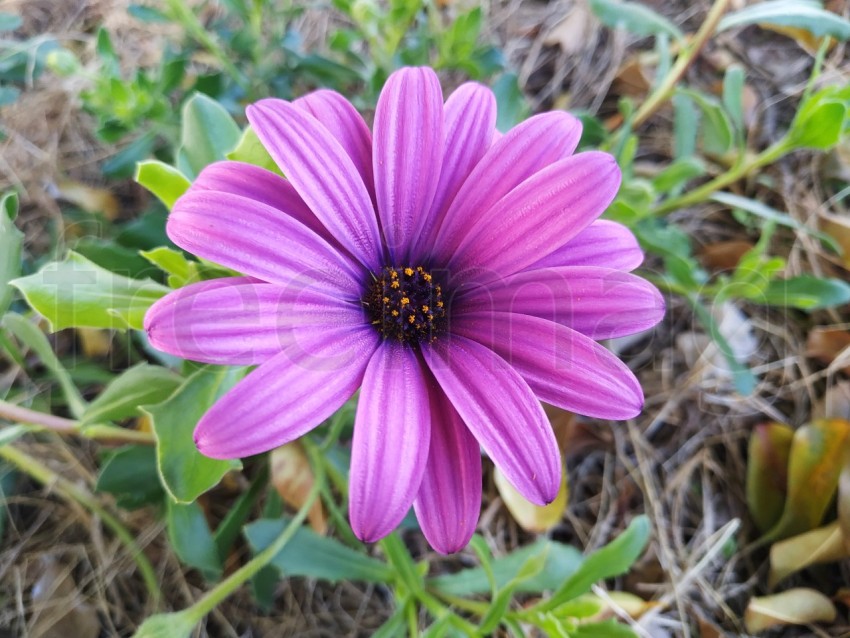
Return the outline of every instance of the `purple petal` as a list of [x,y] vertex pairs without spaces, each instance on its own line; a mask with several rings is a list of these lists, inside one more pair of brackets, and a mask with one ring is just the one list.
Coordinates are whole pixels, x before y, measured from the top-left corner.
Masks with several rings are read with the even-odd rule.
[[457,250],[448,267],[454,272],[483,279],[512,274],[534,263],[542,255],[547,255],[577,235],[602,213],[617,193],[621,177],[619,168],[611,155],[600,152],[586,152],[564,159],[539,172],[512,191],[483,213]]
[[278,447],[299,437],[315,427],[335,412],[360,386],[367,363],[378,345],[378,333],[367,325],[334,329],[323,327],[308,327],[298,331],[296,340],[282,352],[256,369],[215,403],[197,425],[194,436],[199,451],[209,457],[223,459],[250,456]]
[[531,315],[560,323],[596,340],[620,337],[646,330],[657,324],[663,317],[665,309],[664,300],[655,286],[640,277],[608,268],[578,266],[524,271],[508,278],[491,282],[463,296],[460,307],[469,311],[484,311],[491,310]]
[[277,99],[265,99],[247,107],[246,114],[259,139],[303,199],[334,237],[367,267],[376,271],[380,265],[382,252],[378,227],[371,199],[362,178],[348,154],[323,125],[311,115],[285,101]]
[[419,238],[419,234],[429,215],[440,176],[440,167],[443,151],[443,101],[439,80],[433,70],[426,68],[404,68],[392,74],[382,90],[375,112],[373,163],[378,211],[386,243],[393,263],[407,262],[413,242]]
[[436,255],[441,262],[447,260],[481,215],[492,207],[507,193],[549,165],[570,156],[577,146],[581,133],[581,122],[565,112],[549,112],[532,117],[512,129],[493,144],[469,175],[453,200],[436,235]]
[[220,161],[205,167],[192,185],[192,190],[217,191],[241,196],[280,210],[303,224],[334,246],[335,240],[298,194],[290,183],[278,175],[258,166],[234,161]]
[[618,223],[607,220],[596,220],[569,241],[527,268],[527,270],[565,266],[597,266],[611,268],[627,272],[635,269],[643,262],[644,256],[635,236],[628,228]]
[[453,333],[449,339],[439,340],[422,350],[425,360],[442,388],[467,427],[496,465],[523,496],[534,503],[542,505],[551,502],[556,496],[560,486],[561,464],[560,453],[550,424],[540,404],[525,381],[506,361],[487,347]]
[[257,282],[247,278],[225,278],[188,285],[155,302],[145,315],[145,329],[151,344],[157,349],[187,359],[220,365],[257,365],[283,351],[293,341],[292,332],[307,326],[325,326],[329,328],[364,323],[362,308],[352,303],[348,304],[311,289],[279,286]]
[[391,532],[402,520],[412,504],[420,485],[428,457],[431,421],[426,378],[421,363],[414,350],[402,344],[386,341],[378,348],[367,367],[356,412],[349,485],[349,509],[351,526],[357,536],[367,542],[373,542]]
[[432,418],[430,447],[426,469],[414,506],[422,530],[430,545],[439,552],[446,554],[454,553],[467,545],[476,528],[481,505],[482,479],[482,467],[479,445],[441,389],[433,386],[430,391],[430,401]]
[[362,179],[374,204],[374,185],[372,161],[372,137],[368,126],[360,114],[345,97],[334,91],[324,89],[315,91],[293,101],[293,105],[308,112],[327,128],[332,137],[338,141],[351,159]]
[[423,243],[429,247],[449,207],[470,173],[489,149],[493,135],[496,116],[496,102],[494,94],[489,88],[475,82],[468,82],[456,89],[447,100],[444,107],[444,124],[445,142],[440,179],[432,208],[432,218],[424,230],[426,234]]
[[643,403],[643,394],[639,383],[629,368],[602,346],[588,337],[557,323],[536,317],[506,312],[480,312],[453,316],[452,333],[464,336],[488,347],[507,360],[525,380],[540,400],[573,412],[597,418],[620,420],[632,418],[640,413]]
[[294,282],[320,282],[345,300],[358,298],[362,275],[355,265],[315,233],[295,219],[264,203],[229,193],[191,189],[175,203],[167,222],[167,234],[177,245],[198,256],[263,280],[290,286]]

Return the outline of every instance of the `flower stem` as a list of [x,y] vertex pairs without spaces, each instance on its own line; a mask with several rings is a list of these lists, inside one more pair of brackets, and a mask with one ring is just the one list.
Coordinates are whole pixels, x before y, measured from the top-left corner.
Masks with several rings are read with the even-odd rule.
[[0,456],[36,481],[43,485],[52,487],[67,499],[74,500],[100,518],[106,526],[110,528],[115,535],[127,549],[138,568],[155,609],[159,606],[160,590],[155,571],[147,557],[135,542],[133,536],[121,522],[103,507],[91,493],[52,471],[43,463],[12,445],[0,446]]
[[688,47],[679,55],[676,62],[662,82],[640,107],[636,113],[631,123],[633,128],[637,128],[656,112],[674,93],[676,85],[699,54],[715,30],[721,18],[726,11],[731,0],[715,0],[703,24],[696,34]]
[[302,526],[312,505],[318,497],[325,478],[320,461],[312,451],[308,449],[313,465],[315,480],[302,506],[281,533],[270,546],[260,552],[244,565],[222,581],[195,603],[179,613],[197,623],[221,602],[228,597],[243,584],[271,562],[274,557],[282,550]]
[[17,423],[34,425],[64,435],[74,435],[96,440],[111,440],[132,443],[155,444],[155,437],[151,433],[103,424],[95,424],[87,426],[83,426],[77,421],[37,411],[0,400],[0,418]]
[[784,137],[748,161],[741,161],[727,171],[719,175],[713,179],[681,196],[667,199],[654,209],[653,214],[658,217],[673,211],[705,201],[713,194],[755,171],[778,160],[789,150],[788,140]]

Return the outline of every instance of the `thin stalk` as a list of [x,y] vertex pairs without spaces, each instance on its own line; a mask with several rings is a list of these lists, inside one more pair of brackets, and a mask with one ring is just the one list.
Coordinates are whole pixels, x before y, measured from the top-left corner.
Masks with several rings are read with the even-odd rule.
[[195,603],[180,613],[184,614],[198,622],[238,588],[271,562],[274,557],[284,548],[302,526],[307,517],[309,510],[319,495],[321,485],[325,479],[321,464],[315,455],[311,455],[316,479],[308,494],[304,503],[290,522],[272,544],[222,581]]
[[740,162],[727,171],[719,175],[713,179],[681,196],[667,199],[654,209],[653,214],[657,216],[663,215],[682,208],[706,201],[714,193],[732,184],[756,170],[762,167],[773,163],[783,156],[788,150],[788,143],[784,137],[748,161]]
[[633,128],[637,128],[656,112],[674,93],[676,85],[699,54],[708,40],[713,34],[720,20],[730,4],[731,0],[715,0],[703,24],[694,37],[690,45],[679,56],[670,71],[658,87],[640,107],[636,113],[631,123]]
[[103,507],[91,493],[52,471],[43,463],[12,445],[0,446],[0,456],[36,481],[43,485],[52,487],[66,499],[73,500],[97,515],[127,549],[138,568],[155,608],[159,607],[160,590],[155,571],[147,557],[136,543],[134,537],[120,521]]
[[147,444],[155,444],[155,438],[152,433],[103,424],[95,424],[83,426],[77,421],[37,411],[0,400],[0,418],[17,423],[35,425],[62,435],[73,435],[95,440],[103,440]]

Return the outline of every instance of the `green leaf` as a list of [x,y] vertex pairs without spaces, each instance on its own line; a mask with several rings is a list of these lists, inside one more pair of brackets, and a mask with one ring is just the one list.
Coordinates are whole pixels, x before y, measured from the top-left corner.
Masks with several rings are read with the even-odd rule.
[[738,133],[744,132],[744,112],[743,95],[746,78],[744,69],[736,63],[728,67],[724,76],[722,96],[722,102],[725,109]]
[[816,36],[831,36],[841,40],[850,39],[850,22],[836,14],[824,9],[819,2],[804,0],[771,0],[746,7],[723,18],[718,25],[717,32],[732,28],[756,24],[766,24],[798,28],[806,30]]
[[705,174],[705,165],[699,158],[692,156],[685,156],[675,160],[655,176],[652,181],[653,191],[660,193],[668,193],[680,189],[690,180]]
[[0,200],[0,317],[4,314],[11,302],[13,290],[9,283],[20,274],[21,262],[21,253],[24,237],[23,233],[13,223],[18,211],[18,197],[16,193],[6,193]]
[[153,503],[161,502],[164,496],[164,491],[158,477],[155,448],[148,445],[132,445],[120,448],[110,455],[101,468],[95,488],[96,491],[112,494],[116,499],[118,506],[127,509],[135,509]]
[[183,126],[177,164],[181,172],[193,178],[197,176],[204,167],[216,161],[225,159],[227,153],[234,149],[240,138],[240,130],[225,108],[215,100],[201,93],[195,93],[184,105],[182,112]]
[[672,98],[672,104],[674,109],[673,136],[673,157],[678,158],[688,157],[696,153],[696,146],[699,112],[693,100],[689,97],[681,93],[675,93]]
[[809,311],[840,306],[850,302],[850,284],[840,279],[830,278],[821,278],[810,275],[803,275],[782,280],[773,281],[769,283],[760,302],[767,305],[798,308],[802,310]]
[[136,168],[135,181],[150,191],[162,201],[169,210],[173,207],[174,203],[190,186],[190,182],[187,177],[176,168],[157,160],[147,160],[138,163]]
[[[576,572],[584,560],[580,552],[573,547],[546,539],[541,539],[536,542],[492,561],[491,567],[497,588],[503,588],[516,576],[530,557],[546,553],[547,560],[546,569],[518,586],[516,591],[537,593],[554,589]],[[435,587],[448,594],[460,596],[491,593],[491,586],[486,571],[479,567],[466,569],[454,574],[436,576],[427,581],[428,587]]]
[[680,88],[678,92],[692,99],[694,104],[698,107],[702,115],[699,131],[699,135],[702,147],[705,152],[714,155],[723,155],[731,149],[734,143],[733,126],[731,121],[719,100],[695,90]]
[[79,391],[72,381],[71,377],[54,352],[51,345],[42,331],[34,324],[21,315],[14,313],[7,313],[2,320],[2,327],[8,331],[35,353],[59,384],[73,416],[78,418],[86,411],[86,404]]
[[141,256],[164,271],[168,274],[168,284],[173,288],[180,288],[191,282],[199,281],[201,277],[197,262],[189,261],[182,252],[166,247],[160,247],[147,251],[140,251]]
[[23,22],[22,18],[18,15],[5,12],[0,12],[0,32],[5,31],[13,31],[19,28]]
[[712,200],[735,209],[739,209],[767,221],[809,234],[826,244],[837,253],[841,252],[840,248],[832,237],[825,233],[813,229],[793,218],[788,214],[775,209],[759,201],[731,193],[717,192],[710,196]]
[[182,562],[199,570],[207,581],[212,581],[220,578],[222,571],[222,563],[217,548],[201,507],[196,503],[180,504],[167,499],[166,521],[168,537],[171,545]]
[[151,616],[146,619],[133,635],[133,638],[189,638],[195,626],[199,621],[191,612],[195,610],[185,610],[180,612],[175,612]]
[[49,263],[37,273],[13,280],[11,284],[20,290],[29,304],[49,321],[53,331],[71,327],[82,327],[124,329],[130,328],[141,329],[145,312],[157,300],[169,292],[168,288],[149,280],[140,280],[123,277],[102,268],[78,254],[71,251],[65,261]]
[[[274,557],[271,562],[284,576],[303,576],[336,582],[344,580],[350,580],[381,583],[390,582],[393,578],[393,571],[387,564],[351,549],[331,538],[321,536],[306,527],[302,527],[295,534],[283,550]],[[275,520],[263,519],[255,522],[245,527],[245,536],[256,554],[269,546],[282,532],[289,521],[284,518]]]
[[794,119],[787,137],[787,143],[793,147],[827,150],[836,145],[843,137],[847,129],[848,110],[850,110],[850,86],[828,86],[804,99]]
[[529,110],[527,101],[519,86],[517,76],[512,73],[503,73],[492,87],[498,105],[496,128],[504,133],[526,118]]
[[0,86],[0,107],[11,104],[17,101],[20,96],[21,91],[17,87],[11,86]]
[[132,141],[104,162],[101,168],[106,176],[118,178],[128,178],[133,175],[137,163],[150,156],[156,143],[156,132],[148,131]]
[[164,402],[142,408],[152,418],[152,425],[157,441],[157,455],[159,472],[164,486],[171,497],[179,503],[193,502],[199,495],[217,485],[226,472],[242,467],[239,461],[218,460],[205,457],[198,452],[193,439],[193,431],[198,421],[214,402],[244,376],[244,368],[202,368],[186,380],[181,387]]
[[249,125],[244,131],[235,149],[228,153],[226,157],[230,160],[243,162],[255,165],[276,173],[282,175],[280,169],[260,141],[256,133]]
[[629,32],[642,37],[665,33],[680,41],[684,36],[680,29],[666,18],[644,5],[637,2],[629,2],[621,0],[590,0],[590,6],[591,10],[601,22],[610,28],[623,28]]
[[627,529],[606,546],[587,556],[579,568],[561,584],[552,596],[538,607],[543,611],[550,610],[589,591],[596,582],[625,573],[643,552],[648,542],[651,530],[647,516],[639,516],[632,520]]
[[179,375],[163,367],[142,363],[125,371],[107,386],[104,390],[88,407],[82,415],[81,424],[85,425],[99,422],[119,420],[139,414],[139,406],[161,402],[168,398],[181,383],[183,379]]

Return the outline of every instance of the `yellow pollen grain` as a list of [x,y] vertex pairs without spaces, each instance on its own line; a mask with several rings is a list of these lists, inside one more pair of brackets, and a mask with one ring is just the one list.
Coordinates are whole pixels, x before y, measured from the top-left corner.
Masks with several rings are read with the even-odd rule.
[[426,273],[422,275],[425,282],[429,282],[432,280],[432,276],[430,274]]
[[398,274],[395,270],[391,270],[393,271],[390,271],[390,275],[391,279],[397,279],[398,275]]
[[437,304],[436,304],[438,308],[443,308],[444,304],[442,301],[437,301]]
[[429,311],[429,306],[427,305],[423,305],[422,307],[422,311],[426,313]]
[[391,287],[395,289],[398,289],[400,286],[399,282],[396,280],[395,280],[391,282]]
[[410,299],[407,297],[402,297],[400,301],[401,305],[404,306],[409,304],[410,303]]
[[414,270],[412,268],[408,267],[404,269],[404,273],[408,276],[412,276],[414,274]]
[[415,321],[415,316],[411,315],[408,318],[409,323],[413,324]]
[[391,316],[398,317],[399,315],[399,311],[397,310],[392,310],[391,314],[393,315]]
[[389,297],[384,296],[382,299],[382,302],[385,304],[389,303],[390,301]]

